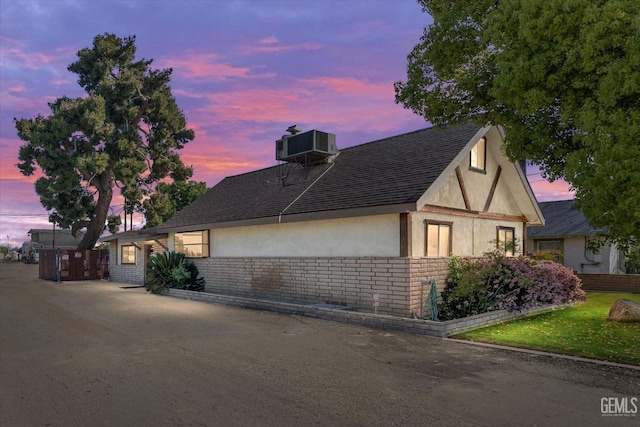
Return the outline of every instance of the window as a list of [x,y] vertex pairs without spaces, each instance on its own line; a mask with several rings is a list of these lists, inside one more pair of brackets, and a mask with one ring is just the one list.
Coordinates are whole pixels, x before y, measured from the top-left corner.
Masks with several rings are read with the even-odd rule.
[[471,150],[470,161],[470,169],[478,171],[485,171],[486,167],[486,138],[482,137]]
[[452,239],[452,234],[451,232],[452,224],[448,223],[425,221],[426,229],[426,233],[425,252],[427,257],[447,257],[451,255]]
[[135,264],[136,262],[135,251],[136,248],[132,245],[121,246],[121,264]]
[[563,240],[535,240],[534,245],[536,253],[541,253],[550,254],[553,256],[553,260],[561,264],[563,263]]
[[508,256],[514,256],[516,248],[515,237],[515,229],[510,227],[497,227],[497,249],[503,252]]
[[209,240],[208,231],[199,231],[195,232],[175,233],[175,251],[183,253],[188,257],[209,257]]

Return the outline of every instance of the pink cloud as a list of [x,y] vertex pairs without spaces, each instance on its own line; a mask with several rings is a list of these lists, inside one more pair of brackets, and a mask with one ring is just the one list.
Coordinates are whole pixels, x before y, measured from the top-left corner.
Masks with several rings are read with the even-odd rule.
[[198,108],[195,111],[208,117],[213,121],[238,121],[242,120],[263,122],[286,121],[288,117],[296,117],[295,110],[300,101],[300,94],[295,90],[286,92],[276,89],[265,89],[261,88],[221,93],[213,93],[208,96],[210,102],[208,106]]
[[545,180],[540,180],[530,184],[533,191],[536,197],[539,202],[548,201],[573,199],[575,196],[575,192],[571,190],[571,186],[566,182],[561,180],[552,182],[549,182]]
[[[398,105],[389,106],[389,99],[393,99],[393,88],[391,84],[375,84],[352,79],[328,78],[318,78],[291,82],[290,88],[285,91],[275,88],[264,87],[258,88],[244,88],[240,90],[221,92],[200,93],[196,96],[209,102],[204,105],[191,109],[188,114],[189,123],[199,123],[201,127],[216,127],[236,130],[243,127],[234,123],[261,123],[265,126],[275,123],[295,123],[312,121],[311,126],[328,126],[335,132],[342,130],[347,131],[364,128],[370,131],[385,132],[391,131],[399,127],[412,126],[417,129],[425,126],[424,119],[408,113]],[[204,135],[196,130],[198,139]],[[376,117],[375,122],[370,119]]]
[[47,103],[52,102],[56,99],[56,96],[43,96],[35,97],[27,95],[28,90],[26,86],[21,83],[13,83],[12,86],[0,89],[0,98],[2,98],[2,109],[20,111],[25,113],[23,114],[32,115],[41,114],[45,115],[51,113]]
[[250,128],[246,129],[239,127],[234,131],[210,135],[205,132],[196,133],[196,139],[180,151],[180,156],[184,163],[194,167],[194,180],[207,182],[208,186],[212,186],[225,177],[261,168],[272,164],[271,160],[275,138],[260,144],[260,136],[255,135],[255,130]]
[[278,43],[279,40],[274,36],[271,36],[258,40],[258,44],[263,45],[270,45]]
[[51,52],[44,52],[40,51],[30,52],[25,49],[25,43],[19,40],[6,37],[0,37],[0,42],[3,46],[0,67],[15,67],[32,70],[38,70],[44,65],[60,61],[68,61],[76,52],[72,49],[63,47],[55,49]]
[[383,96],[386,102],[394,96],[393,87],[391,82],[377,83],[371,83],[349,77],[318,77],[316,78],[299,80],[303,85],[307,85],[332,92],[338,94],[345,94],[353,96],[365,96],[369,97],[376,96]]
[[7,93],[17,93],[24,92],[26,88],[26,87],[24,84],[20,83],[15,83],[14,85],[7,87]]
[[257,53],[274,53],[294,51],[304,51],[317,50],[323,48],[323,44],[312,42],[294,44],[280,44],[280,40],[274,36],[270,36],[258,40],[257,45],[239,47],[239,53],[246,55]]
[[187,52],[183,55],[178,57],[165,58],[159,61],[161,67],[170,67],[174,69],[176,73],[180,74],[187,78],[199,79],[204,78],[220,81],[232,78],[245,78],[250,77],[251,69],[244,67],[235,67],[226,63],[219,61],[219,55],[215,54]]

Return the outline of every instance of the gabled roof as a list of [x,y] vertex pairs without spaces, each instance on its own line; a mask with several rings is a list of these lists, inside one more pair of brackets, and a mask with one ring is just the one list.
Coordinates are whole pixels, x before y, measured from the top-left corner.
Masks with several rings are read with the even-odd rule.
[[305,180],[301,168],[291,170],[284,184],[279,178],[278,166],[226,178],[165,223],[157,227],[160,232],[165,230],[180,231],[191,229],[195,226],[216,227],[260,223],[267,219],[285,222],[295,216],[324,213],[330,217],[332,212],[336,215],[344,214],[346,210],[373,211],[378,213],[416,210],[416,202],[460,152],[480,130],[479,126],[470,125],[451,127],[444,130],[429,128],[383,139],[341,150],[332,162],[311,167]]
[[527,227],[527,237],[535,238],[582,236],[592,236],[597,234],[603,230],[593,229],[584,215],[574,207],[575,200],[565,200],[563,201],[541,202],[539,206],[546,221],[545,225],[540,227]]

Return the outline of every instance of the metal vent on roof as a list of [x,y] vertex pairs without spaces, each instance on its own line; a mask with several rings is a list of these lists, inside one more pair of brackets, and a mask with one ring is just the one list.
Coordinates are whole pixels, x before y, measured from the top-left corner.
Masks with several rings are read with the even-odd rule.
[[337,153],[336,140],[335,134],[315,130],[305,132],[292,134],[293,135],[284,135],[281,139],[276,141],[276,160],[288,162],[307,163],[316,161],[327,158]]

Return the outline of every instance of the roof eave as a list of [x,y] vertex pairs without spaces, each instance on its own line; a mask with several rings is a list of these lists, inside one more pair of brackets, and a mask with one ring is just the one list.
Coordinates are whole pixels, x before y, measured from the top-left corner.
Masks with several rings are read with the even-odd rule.
[[114,234],[109,236],[101,237],[98,241],[105,242],[109,242],[114,240],[118,240],[123,243],[129,243],[151,241],[169,238],[167,233],[158,232],[151,234],[140,232],[133,233],[127,232]]
[[261,225],[325,220],[377,215],[416,212],[416,203],[400,204],[352,208],[335,210],[292,214],[284,214],[280,216],[276,216],[210,223],[193,224],[180,226],[162,228],[163,232],[171,233],[211,229],[217,229]]

